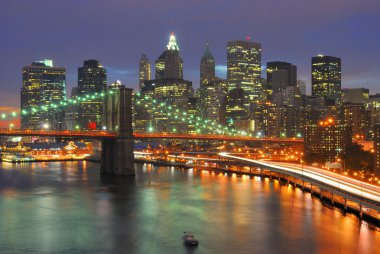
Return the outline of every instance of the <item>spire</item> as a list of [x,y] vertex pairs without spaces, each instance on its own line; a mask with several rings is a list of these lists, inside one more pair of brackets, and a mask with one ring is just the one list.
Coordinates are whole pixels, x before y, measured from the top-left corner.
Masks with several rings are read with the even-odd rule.
[[210,50],[208,42],[206,44],[205,50],[203,54],[202,58],[213,58],[213,56]]
[[179,48],[177,43],[176,40],[174,33],[172,32],[170,36],[169,42],[167,46],[168,50],[175,50],[179,51]]

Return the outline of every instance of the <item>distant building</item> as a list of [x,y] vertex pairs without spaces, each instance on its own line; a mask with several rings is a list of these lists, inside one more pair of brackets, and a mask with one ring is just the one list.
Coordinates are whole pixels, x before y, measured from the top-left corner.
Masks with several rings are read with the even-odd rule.
[[231,90],[227,93],[226,108],[226,119],[227,125],[232,126],[239,127],[239,129],[248,130],[249,126],[249,116],[245,106],[246,98],[244,89],[238,87]]
[[153,80],[145,82],[146,85],[151,84],[153,87],[153,98],[159,103],[165,103],[165,107],[153,109],[153,113],[152,126],[148,126],[148,132],[156,132],[163,133],[161,132],[174,133],[187,133],[188,131],[187,121],[182,120],[184,111],[186,114],[189,109],[189,98],[193,97],[194,92],[192,87],[192,83],[193,82],[181,79],[169,79],[163,79]]
[[297,80],[297,87],[299,88],[301,95],[306,95],[306,81],[302,80]]
[[[107,73],[105,68],[97,60],[92,59],[84,61],[83,67],[78,68],[78,96],[81,97],[89,96],[93,95],[97,93],[100,94],[106,90],[107,82]],[[102,129],[103,102],[101,97],[93,99],[79,102],[79,125],[80,129]]]
[[152,79],[151,78],[151,66],[149,58],[144,54],[142,54],[140,59],[139,66],[139,87],[140,91],[143,85],[144,81]]
[[[67,130],[74,130],[79,129],[79,121],[78,117],[79,107],[77,103],[68,103],[68,104],[64,109],[64,129]],[[71,93],[70,100],[76,100],[78,96],[78,89],[77,87],[73,87]]]
[[345,153],[346,148],[352,144],[351,127],[346,125],[340,125],[335,123],[334,119],[328,118],[327,120],[321,121],[317,124],[310,125],[306,125],[305,128],[304,148],[305,160],[308,162],[317,162],[321,163],[330,162],[335,162],[338,158],[342,158]]
[[371,120],[370,117],[370,111],[366,110],[366,108],[364,104],[360,103],[345,103],[342,105],[342,109],[343,117],[342,115],[343,123],[344,124],[351,127],[352,129],[352,134],[354,138],[358,139],[362,139],[371,138],[369,133]]
[[179,47],[176,40],[174,33],[171,33],[169,41],[167,48],[158,58],[155,63],[156,70],[155,79],[171,79],[169,78],[178,79],[183,79],[183,61],[179,53]]
[[379,177],[380,175],[380,123],[374,125],[374,171],[375,175]]
[[[59,130],[63,128],[63,123],[64,119],[63,110],[59,106],[60,102],[66,101],[66,72],[65,68],[59,67],[54,67],[52,60],[46,60],[33,62],[30,66],[23,67],[23,82],[21,92],[21,108],[22,112],[21,121],[21,129],[50,129]],[[58,108],[52,108],[55,104]]]
[[208,43],[206,43],[205,51],[204,52],[201,58],[200,65],[200,86],[202,89],[202,86],[209,84],[211,81],[215,79],[215,61],[213,56],[211,53]]
[[[188,101],[188,109],[187,113],[191,116],[193,116],[195,117],[199,115],[198,110],[198,102],[199,98],[197,97],[190,97]],[[190,120],[186,122],[188,123],[187,129],[187,132],[190,134],[195,134],[199,133],[197,129],[196,121]]]
[[342,102],[345,103],[356,103],[365,104],[368,102],[369,96],[369,89],[363,88],[345,88],[347,89],[342,89]]
[[312,58],[312,95],[316,97],[321,97],[325,99],[326,105],[341,105],[341,59],[336,57],[319,55]]
[[289,63],[285,62],[276,61],[274,62],[268,62],[266,70],[267,77],[266,78],[267,83],[266,87],[268,98],[271,99],[274,93],[279,93],[283,89],[289,86],[297,86],[297,67]]
[[227,44],[227,72],[228,90],[229,92],[237,88],[243,89],[245,112],[248,113],[251,102],[255,102],[264,98],[264,88],[261,82],[261,45],[262,44],[250,41],[248,37],[244,42],[239,40],[235,41],[229,41]]
[[199,110],[200,115],[203,119],[207,119],[216,121],[224,125],[225,121],[226,100],[227,92],[227,84],[226,80],[222,79],[218,79],[214,78],[213,80],[206,84],[202,85],[199,91],[200,95],[199,96]]

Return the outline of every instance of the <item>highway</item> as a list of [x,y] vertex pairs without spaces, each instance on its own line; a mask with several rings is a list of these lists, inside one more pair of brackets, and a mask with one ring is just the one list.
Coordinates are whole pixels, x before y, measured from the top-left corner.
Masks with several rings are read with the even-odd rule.
[[248,162],[260,166],[276,169],[281,171],[295,173],[299,175],[330,186],[349,193],[354,195],[374,202],[378,206],[380,203],[380,187],[364,182],[348,177],[333,173],[329,171],[314,167],[308,166],[303,166],[298,164],[278,162],[265,161],[259,160],[255,160],[238,156],[232,155],[228,153],[223,152],[218,154],[222,157]]

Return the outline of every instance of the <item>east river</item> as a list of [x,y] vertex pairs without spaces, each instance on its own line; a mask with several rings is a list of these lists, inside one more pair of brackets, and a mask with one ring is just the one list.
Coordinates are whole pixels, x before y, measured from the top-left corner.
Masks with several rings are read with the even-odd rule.
[[[87,162],[60,162],[56,163],[10,164],[0,164],[0,253],[139,253],[143,254],[156,253],[354,253],[380,253],[380,230],[365,223],[360,223],[358,218],[322,203],[311,195],[291,186],[282,185],[276,180],[230,176],[193,170],[178,169],[167,167],[157,167],[147,164],[136,164],[136,177],[132,179],[128,178],[100,178],[99,173],[99,164]],[[200,242],[199,247],[189,248],[182,243],[183,231],[191,231]]]

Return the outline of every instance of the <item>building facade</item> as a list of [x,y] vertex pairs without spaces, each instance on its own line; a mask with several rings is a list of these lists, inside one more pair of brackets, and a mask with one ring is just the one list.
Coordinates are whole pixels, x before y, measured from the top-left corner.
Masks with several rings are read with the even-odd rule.
[[207,42],[206,45],[205,50],[201,58],[200,65],[200,86],[202,89],[202,86],[207,85],[213,80],[215,79],[215,60],[210,50],[209,45]]
[[156,61],[156,72],[154,80],[145,81],[140,91],[135,98],[135,116],[134,131],[139,132],[182,133],[189,133],[187,118],[189,107],[193,110],[193,103],[189,103],[190,98],[194,97],[194,91],[192,87],[192,82],[183,79],[183,62],[179,53],[179,47],[173,32],[170,36],[167,48]]
[[140,59],[139,66],[139,87],[140,91],[143,85],[144,81],[152,79],[151,78],[151,66],[149,58],[144,54],[142,54]]
[[247,40],[243,41],[237,40],[235,41],[229,41],[227,44],[227,71],[228,91],[239,88],[243,89],[245,98],[244,102],[247,114],[251,103],[252,102],[262,100],[264,96],[264,89],[262,85],[261,72],[261,44]]
[[59,67],[54,67],[52,60],[46,60],[33,62],[30,66],[23,67],[23,82],[21,92],[21,109],[23,113],[21,117],[21,129],[50,129],[59,130],[63,129],[64,115],[63,111],[59,106],[60,103],[66,100],[66,72],[65,68]]
[[183,61],[179,53],[179,47],[176,40],[174,33],[171,33],[167,47],[167,48],[158,58],[155,63],[156,71],[155,75],[155,79],[171,79],[169,78],[178,79],[183,79]]
[[379,177],[380,175],[380,124],[378,123],[379,124],[375,124],[373,129],[374,131],[374,171],[375,175]]
[[317,124],[311,125],[306,125],[305,128],[304,148],[305,160],[310,163],[314,162],[323,163],[330,162],[334,162],[342,158],[345,153],[346,148],[352,144],[352,140],[351,127],[346,125],[340,124],[336,124],[333,118],[328,118],[327,120],[321,121]]
[[327,105],[341,105],[341,59],[336,57],[319,55],[312,58],[312,95],[317,97],[321,97],[325,99]]
[[[107,73],[105,68],[97,60],[92,59],[84,61],[83,67],[78,68],[78,97],[84,97],[93,95],[97,93],[101,93],[105,91],[107,86]],[[102,129],[103,107],[103,102],[102,98],[90,99],[92,100],[81,101],[79,105],[79,125],[80,129]]]

